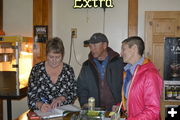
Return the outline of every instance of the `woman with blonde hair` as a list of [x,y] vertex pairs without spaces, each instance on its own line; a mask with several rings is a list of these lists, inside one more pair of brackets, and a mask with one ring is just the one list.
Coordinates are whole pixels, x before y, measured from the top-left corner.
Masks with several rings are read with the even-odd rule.
[[29,77],[28,90],[28,105],[30,109],[35,110],[39,109],[43,112],[46,112],[61,105],[69,104],[73,103],[76,97],[76,91],[77,87],[76,85],[75,76],[73,68],[69,65],[63,62],[64,52],[64,46],[62,40],[59,38],[55,37],[47,42],[46,49],[46,61],[43,61],[37,64],[32,68],[31,73]]

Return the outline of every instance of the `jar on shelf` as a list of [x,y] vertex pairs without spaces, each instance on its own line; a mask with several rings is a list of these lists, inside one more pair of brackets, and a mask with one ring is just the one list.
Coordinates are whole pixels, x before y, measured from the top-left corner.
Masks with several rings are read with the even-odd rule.
[[173,99],[176,99],[177,95],[177,90],[176,86],[172,86],[172,95]]
[[167,86],[167,99],[171,99],[172,97],[172,87],[171,86]]
[[168,88],[168,86],[165,86],[165,100],[167,98]]
[[177,88],[177,94],[176,99],[180,100],[180,86],[177,86],[176,90]]

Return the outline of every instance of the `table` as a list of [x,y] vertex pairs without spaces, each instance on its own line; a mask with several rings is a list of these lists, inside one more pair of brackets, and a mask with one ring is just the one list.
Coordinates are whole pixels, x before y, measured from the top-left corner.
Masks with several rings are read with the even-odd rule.
[[[63,117],[60,117],[48,119],[49,120],[71,120],[72,115],[74,114],[78,115],[76,114],[80,114],[77,112],[75,113],[70,113],[67,115]],[[29,120],[27,116],[27,114],[29,111],[30,110],[27,111],[22,114],[16,119],[14,120]],[[109,116],[109,112],[106,112],[105,115],[107,119],[105,120],[110,119]],[[120,118],[120,120],[126,120],[124,118]],[[34,119],[37,120],[42,120],[40,119]]]
[[7,101],[7,116],[8,120],[12,120],[12,110],[11,101],[12,99],[19,100],[27,96],[27,87],[20,89],[20,95],[17,95],[16,92],[12,92],[11,94],[0,93],[0,99],[6,99]]
[[[48,120],[70,120],[71,116],[75,113],[71,113],[67,115],[68,116],[62,117],[52,118]],[[30,110],[27,111],[22,114],[16,119],[14,120],[29,120],[27,116],[27,114],[29,111]],[[40,119],[35,119],[38,120],[42,120]],[[76,114],[78,114],[77,112]]]

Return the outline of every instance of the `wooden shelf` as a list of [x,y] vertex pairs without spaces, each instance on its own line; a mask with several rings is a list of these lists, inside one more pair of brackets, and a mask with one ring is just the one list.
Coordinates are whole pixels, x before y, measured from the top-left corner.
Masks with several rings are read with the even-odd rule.
[[16,36],[0,36],[0,40],[1,38],[0,42],[13,42],[11,43],[16,42],[32,42],[32,37]]

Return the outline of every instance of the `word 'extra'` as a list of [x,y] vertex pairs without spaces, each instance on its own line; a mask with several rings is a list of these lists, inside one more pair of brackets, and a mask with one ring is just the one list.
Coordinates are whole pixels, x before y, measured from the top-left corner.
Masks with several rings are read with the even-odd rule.
[[113,2],[112,0],[74,0],[74,4],[73,8],[92,8],[92,7],[96,8],[100,7],[101,8],[113,8],[114,7]]

